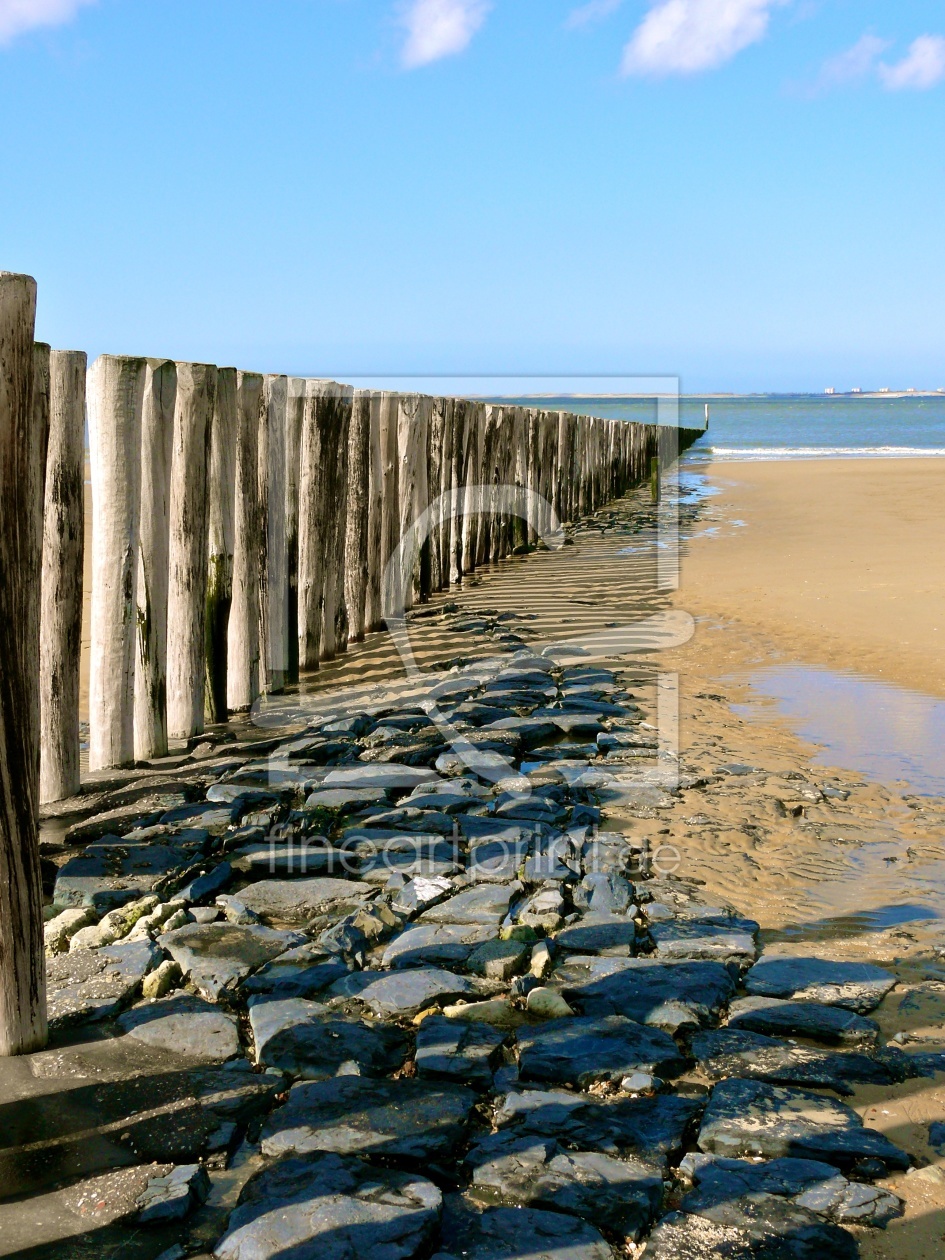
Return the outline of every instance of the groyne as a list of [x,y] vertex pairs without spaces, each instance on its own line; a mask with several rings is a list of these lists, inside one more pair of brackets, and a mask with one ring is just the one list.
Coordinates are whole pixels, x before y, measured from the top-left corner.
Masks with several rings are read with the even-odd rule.
[[0,956],[28,959],[0,978],[0,992],[14,994],[15,1012],[0,1015],[0,1025],[16,1030],[5,1052],[43,1039],[36,1019],[41,973],[41,900],[35,824],[39,805],[68,797],[80,789],[79,654],[83,597],[84,429],[87,415],[92,499],[89,770],[104,770],[162,756],[171,740],[184,740],[280,691],[401,611],[462,580],[478,567],[521,552],[650,476],[653,459],[667,466],[699,433],[476,399],[357,389],[343,383],[147,357],[104,355],[87,367],[84,353],[34,345],[35,281],[3,272],[0,276],[0,451],[4,489],[0,526],[4,576],[0,617],[4,638],[0,723],[3,817],[0,823],[0,917],[20,939]]

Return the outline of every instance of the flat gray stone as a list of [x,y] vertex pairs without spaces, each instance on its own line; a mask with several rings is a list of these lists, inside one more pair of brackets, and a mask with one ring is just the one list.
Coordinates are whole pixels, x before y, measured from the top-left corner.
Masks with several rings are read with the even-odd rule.
[[793,1001],[757,996],[734,1000],[730,1005],[728,1024],[730,1028],[777,1036],[800,1036],[835,1044],[875,1045],[880,1027],[873,1021],[843,1008],[811,1002]]
[[248,995],[273,995],[282,998],[311,998],[322,993],[337,980],[349,973],[344,963],[328,957],[313,945],[307,944],[285,952],[244,981],[240,987],[241,993]]
[[832,1165],[813,1160],[782,1158],[760,1163],[725,1158],[697,1152],[685,1157],[679,1169],[692,1179],[695,1189],[683,1199],[682,1206],[686,1211],[704,1214],[731,1200],[748,1196],[773,1195],[785,1198],[838,1224],[863,1224],[884,1226],[890,1220],[902,1214],[903,1205],[896,1195],[880,1187],[849,1181]]
[[441,1236],[441,1246],[433,1260],[452,1260],[455,1256],[468,1260],[552,1260],[612,1260],[613,1252],[598,1231],[584,1221],[564,1213],[528,1208],[493,1207],[480,1210],[468,1198],[451,1194],[445,1200]]
[[700,1151],[737,1158],[758,1156],[769,1158],[788,1156],[820,1160],[846,1170],[861,1160],[879,1159],[890,1170],[909,1168],[910,1158],[879,1132],[864,1127],[861,1118],[850,1107],[831,1098],[802,1089],[775,1086],[759,1081],[729,1078],[714,1087],[697,1139]]
[[810,957],[764,957],[745,975],[744,986],[749,994],[840,1006],[861,1014],[869,1014],[896,984],[896,977],[878,967],[863,963],[834,961]]
[[149,1179],[138,1203],[137,1223],[148,1225],[160,1225],[183,1219],[191,1210],[204,1202],[208,1196],[211,1187],[209,1177],[201,1164],[179,1165],[166,1175]]
[[507,1094],[498,1104],[495,1115],[495,1125],[517,1135],[553,1138],[576,1150],[599,1151],[623,1158],[633,1156],[660,1165],[680,1154],[687,1131],[702,1108],[701,1102],[673,1094],[642,1098],[603,1098],[560,1090],[529,1090]]
[[126,1036],[144,1044],[196,1059],[222,1061],[235,1057],[240,1049],[236,1019],[200,997],[185,993],[176,993],[167,997],[135,1006],[119,1017],[118,1025]]
[[419,923],[498,924],[506,917],[513,898],[522,891],[522,885],[515,883],[506,885],[502,884],[484,883],[465,890],[430,909],[423,912],[419,919]]
[[662,1169],[632,1158],[619,1159],[597,1152],[570,1152],[554,1139],[511,1136],[502,1132],[486,1136],[469,1151],[464,1162],[473,1175],[470,1196],[478,1202],[516,1204],[562,1212],[593,1222],[609,1232],[634,1241],[648,1228],[661,1205],[664,1191]]
[[698,1034],[692,1040],[691,1049],[702,1070],[710,1079],[719,1080],[731,1077],[746,1077],[781,1084],[830,1088],[843,1095],[853,1095],[855,1085],[863,1083],[890,1085],[901,1079],[886,1063],[862,1053],[829,1051],[790,1043],[748,1031],[741,1031],[730,1027]]
[[742,964],[754,961],[757,955],[756,935],[759,925],[745,920],[735,920],[730,924],[717,921],[702,921],[697,919],[677,920],[650,924],[649,932],[656,946],[657,955],[661,958],[673,958],[735,960]]
[[519,1067],[522,1079],[572,1085],[583,1089],[602,1081],[618,1081],[638,1070],[662,1077],[675,1075],[683,1069],[685,1062],[672,1038],[660,1030],[645,1026],[620,1016],[607,1016],[600,1018],[570,1018],[551,1020],[544,1025],[520,1029],[518,1033]]
[[374,894],[374,888],[355,880],[316,877],[311,879],[277,880],[264,880],[246,887],[240,892],[240,900],[268,925],[282,927],[301,927],[316,917],[344,905],[355,906]]
[[149,940],[117,944],[92,950],[79,950],[47,959],[47,1011],[50,1030],[60,1030],[88,1020],[95,1021],[113,1016],[136,995],[145,976],[161,959],[160,951]]
[[593,958],[568,961],[556,968],[551,981],[569,1001],[578,1003],[584,1014],[591,1016],[618,1014],[670,1033],[703,1027],[715,1022],[735,992],[735,984],[728,969],[716,961],[691,961],[665,962],[649,958]]
[[263,926],[215,923],[189,925],[159,936],[158,943],[180,966],[182,971],[200,994],[214,1001],[225,991],[233,988],[250,973],[289,949],[306,943],[306,938],[300,933],[274,930]]
[[418,1074],[421,1078],[449,1080],[478,1087],[489,1088],[493,1080],[493,1070],[500,1058],[500,1048],[505,1038],[505,1033],[486,1023],[453,1019],[440,1016],[430,1016],[423,1021],[417,1035],[415,1060]]
[[365,1076],[383,1076],[402,1068],[409,1049],[406,1037],[397,1026],[376,1022],[367,1022],[336,1015],[327,1006],[302,999],[255,998],[250,1003],[249,1018],[257,1064],[273,1067],[308,1080],[322,1080],[334,1076],[342,1066],[353,1065]]
[[358,789],[377,788],[386,790],[411,789],[421,785],[433,784],[442,781],[437,773],[427,768],[388,763],[379,765],[375,763],[334,769],[327,774],[322,785],[324,789]]
[[227,1232],[213,1251],[217,1260],[304,1260],[407,1260],[428,1252],[439,1222],[443,1196],[437,1187],[420,1175],[379,1168],[353,1157],[334,1154],[316,1154],[311,1156],[282,1159],[249,1180],[241,1193],[239,1205],[230,1217]]
[[358,789],[354,788],[323,788],[311,793],[305,802],[305,807],[309,809],[318,808],[335,811],[343,814],[356,811],[365,806],[384,803],[387,796],[386,789],[375,787]]
[[285,1104],[270,1115],[262,1131],[262,1153],[273,1156],[324,1151],[430,1161],[448,1159],[464,1139],[467,1123],[477,1096],[472,1090],[459,1086],[404,1079],[393,1081],[372,1080],[352,1075],[294,1085]]
[[592,873],[585,876],[581,884],[573,891],[573,900],[576,908],[594,913],[611,913],[625,915],[633,903],[633,889],[628,880],[616,873]]
[[772,1196],[735,1200],[708,1216],[684,1212],[672,1212],[654,1228],[647,1243],[646,1260],[703,1260],[707,1257],[723,1257],[727,1260],[858,1260],[859,1250],[853,1237],[837,1226],[824,1222],[810,1211]]
[[54,889],[54,901],[57,906],[65,907],[92,906],[101,912],[105,912],[151,891],[160,880],[189,865],[202,851],[207,833],[200,833],[200,842],[187,843],[182,836],[181,843],[132,842],[113,838],[88,846],[85,852],[69,859],[59,870]]
[[389,943],[383,955],[382,965],[386,968],[395,968],[462,964],[477,946],[498,936],[497,926],[482,924],[419,924],[409,928]]
[[337,980],[330,988],[330,996],[351,998],[367,1006],[379,1017],[390,1019],[410,1018],[432,1005],[476,992],[474,985],[466,978],[438,968],[427,967],[386,972],[371,971],[353,972]]
[[527,967],[531,949],[530,945],[514,940],[500,940],[486,941],[472,952],[466,962],[467,969],[474,974],[505,982]]
[[561,930],[555,935],[554,940],[559,948],[573,953],[594,954],[618,947],[628,947],[632,950],[635,946],[637,934],[635,921],[624,916],[609,914],[588,914],[576,923]]

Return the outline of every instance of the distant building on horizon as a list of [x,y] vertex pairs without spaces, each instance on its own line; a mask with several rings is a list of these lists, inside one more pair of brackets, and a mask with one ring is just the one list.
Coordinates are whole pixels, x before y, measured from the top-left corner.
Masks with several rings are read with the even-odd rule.
[[827,387],[824,391],[826,395],[833,395],[837,392],[834,387]]

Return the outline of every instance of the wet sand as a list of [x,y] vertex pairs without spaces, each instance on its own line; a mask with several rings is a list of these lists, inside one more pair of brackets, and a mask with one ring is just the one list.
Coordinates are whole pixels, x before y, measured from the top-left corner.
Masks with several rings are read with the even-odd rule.
[[803,659],[856,670],[939,696],[945,693],[945,459],[836,459],[746,463],[718,462],[704,470],[716,493],[708,503],[707,528],[719,524],[719,532],[692,539],[683,573],[683,591],[690,607],[765,631],[784,649]]

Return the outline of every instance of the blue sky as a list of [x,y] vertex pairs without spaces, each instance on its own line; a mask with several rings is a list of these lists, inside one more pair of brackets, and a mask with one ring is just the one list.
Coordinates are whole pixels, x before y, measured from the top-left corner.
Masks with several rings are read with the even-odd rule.
[[684,390],[945,387],[945,6],[936,0],[492,0],[0,0],[0,268],[34,273],[40,285],[38,335],[62,347],[171,356],[304,374],[566,372],[679,374]]

